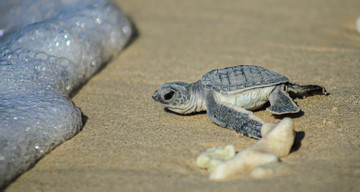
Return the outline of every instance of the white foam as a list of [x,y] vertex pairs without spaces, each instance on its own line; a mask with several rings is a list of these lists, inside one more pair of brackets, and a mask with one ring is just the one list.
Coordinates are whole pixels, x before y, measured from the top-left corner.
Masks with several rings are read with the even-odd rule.
[[0,12],[4,13],[0,19],[0,27],[2,33],[0,37],[0,154],[0,188],[8,183],[11,179],[25,171],[46,153],[64,141],[70,138],[78,132],[82,126],[81,111],[67,98],[74,90],[93,75],[99,68],[103,64],[122,49],[129,39],[131,34],[131,25],[116,6],[106,0],[60,0],[56,1],[38,0],[19,0],[17,1],[0,1]]

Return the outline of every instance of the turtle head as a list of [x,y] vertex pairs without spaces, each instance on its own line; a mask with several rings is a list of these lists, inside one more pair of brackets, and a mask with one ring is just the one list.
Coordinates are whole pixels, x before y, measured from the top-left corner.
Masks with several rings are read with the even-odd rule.
[[166,83],[162,85],[159,89],[155,91],[152,97],[154,101],[159,103],[165,107],[166,108],[176,113],[185,114],[193,112],[188,110],[192,107],[191,98],[191,91],[190,84],[183,82],[169,82],[171,83]]

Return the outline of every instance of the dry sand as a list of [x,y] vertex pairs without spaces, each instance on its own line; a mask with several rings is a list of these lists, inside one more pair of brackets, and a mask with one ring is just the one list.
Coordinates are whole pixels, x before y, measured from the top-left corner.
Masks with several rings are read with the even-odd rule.
[[[145,1],[119,0],[118,3],[127,14],[131,16],[139,31],[139,36],[124,51],[93,78],[72,98],[74,102],[88,118],[83,130],[76,136],[58,147],[10,185],[7,191],[249,191],[360,191],[360,94],[360,35],[355,30],[355,22],[360,13],[360,0],[323,0],[285,1],[281,0],[263,1],[229,1],[190,0],[180,1],[159,0]],[[253,144],[255,140],[237,135],[234,131],[221,128],[210,121],[206,114],[182,116],[169,113],[152,101],[151,95],[162,83],[175,80],[195,81],[210,70],[239,64],[258,65],[283,74],[298,83],[312,83],[324,85],[331,94],[327,96],[316,96],[295,100],[305,113],[294,118],[295,128],[303,138],[299,147],[274,168],[276,173],[267,179],[255,180],[245,176],[240,176],[234,180],[220,183],[208,181],[208,171],[197,168],[195,162],[196,157],[207,148],[232,144],[239,150]],[[264,109],[254,114],[268,122],[279,122]]]

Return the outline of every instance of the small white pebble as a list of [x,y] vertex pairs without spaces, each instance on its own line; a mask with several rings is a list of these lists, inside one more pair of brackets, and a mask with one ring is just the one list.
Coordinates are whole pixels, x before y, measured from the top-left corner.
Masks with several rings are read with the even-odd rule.
[[356,21],[356,29],[359,34],[360,32],[360,17],[358,17]]
[[338,108],[336,107],[334,107],[330,110],[334,113],[337,113],[338,112]]
[[332,122],[328,120],[324,119],[323,121],[323,125],[326,126],[332,125]]

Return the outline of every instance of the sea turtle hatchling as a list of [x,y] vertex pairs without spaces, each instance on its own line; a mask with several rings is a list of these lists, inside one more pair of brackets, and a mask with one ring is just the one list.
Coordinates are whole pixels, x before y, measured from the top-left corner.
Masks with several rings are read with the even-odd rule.
[[194,112],[207,111],[208,117],[215,123],[223,127],[232,129],[241,134],[255,138],[261,138],[261,127],[266,123],[251,112],[262,107],[269,100],[271,105],[267,108],[274,114],[279,115],[290,113],[296,113],[301,110],[294,102],[287,92],[291,92],[303,96],[318,94],[326,94],[325,88],[317,85],[300,85],[290,82],[288,78],[280,74],[258,66],[242,65],[236,66],[213,70],[205,74],[199,81],[192,83],[178,82],[171,82],[163,84],[159,89],[154,92],[152,98],[169,110],[181,114],[189,114]]

